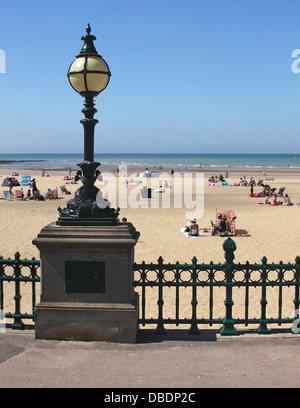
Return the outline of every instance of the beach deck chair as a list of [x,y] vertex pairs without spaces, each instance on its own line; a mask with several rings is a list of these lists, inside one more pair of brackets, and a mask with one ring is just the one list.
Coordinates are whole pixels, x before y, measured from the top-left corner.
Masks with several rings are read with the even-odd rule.
[[232,235],[236,235],[235,214],[233,210],[226,210],[216,209],[216,219],[215,223],[218,224],[219,224],[219,220],[217,216],[217,214],[221,214],[226,216],[226,221],[227,223],[230,227],[230,231]]
[[18,199],[22,199],[24,198],[24,194],[22,190],[15,190],[15,198]]
[[65,194],[69,194],[67,195],[71,194],[71,192],[67,190],[65,186],[63,185],[64,186],[60,186],[61,192]]
[[58,199],[58,187],[54,187],[56,188],[53,188],[52,193],[53,200],[54,199]]
[[67,194],[68,192],[65,186],[60,186],[60,188],[61,192]]
[[3,191],[4,197],[5,199],[12,200],[12,198],[9,192],[10,191]]

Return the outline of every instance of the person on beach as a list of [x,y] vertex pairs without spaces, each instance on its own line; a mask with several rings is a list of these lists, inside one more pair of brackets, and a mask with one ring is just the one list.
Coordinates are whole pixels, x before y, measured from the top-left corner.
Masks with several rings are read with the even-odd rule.
[[197,223],[196,224],[196,219],[194,218],[190,220],[189,233],[189,237],[192,236],[198,236],[199,234],[199,227]]
[[270,205],[273,206],[281,205],[282,203],[283,202],[277,201],[277,195],[275,194],[271,197],[271,201]]
[[267,196],[266,195],[270,196],[270,186],[268,185],[262,185],[264,184],[260,185],[264,187],[262,192],[263,196]]
[[32,190],[28,189],[25,199],[28,200],[34,199],[33,198],[31,195],[31,191]]
[[196,219],[194,218],[190,219],[186,219],[187,223],[186,224],[184,233],[185,232],[190,232],[190,228],[193,222],[196,224]]
[[255,180],[251,177],[249,184],[250,184],[250,196],[253,197],[253,192],[254,194],[253,189],[255,184]]
[[52,192],[50,188],[48,188],[48,190],[45,195],[45,199],[52,199],[53,197],[53,196]]
[[282,204],[287,206],[291,206],[292,204],[290,200],[290,196],[289,198],[288,194],[285,194],[284,199],[283,197],[283,202]]
[[11,197],[13,194],[12,190],[13,186],[13,183],[11,179],[9,179],[8,188],[9,186],[9,193]]
[[[188,219],[186,220],[187,222],[184,232],[189,232],[190,230],[191,221]],[[299,201],[300,203],[300,200]]]
[[64,184],[63,189],[64,187],[64,193],[66,194],[70,194],[72,193],[68,190],[67,189]]
[[34,192],[37,191],[38,191],[36,184],[36,182],[34,178],[31,182],[31,186],[33,194],[34,196]]
[[240,180],[240,186],[247,186],[247,184],[248,184],[245,176],[243,177],[241,177]]
[[267,192],[266,191],[263,204],[269,204],[269,193]]
[[224,232],[227,228],[226,220],[226,216],[223,217],[222,214],[218,214],[218,219],[220,220],[219,223],[219,227],[216,229],[218,229],[222,232]]
[[[219,221],[218,225],[213,224],[211,220],[212,226],[211,236],[212,235],[213,235],[217,232],[221,233],[219,234],[226,234],[229,228],[226,221],[226,216],[224,213],[223,217],[221,213],[220,213],[216,215]],[[234,220],[236,218],[235,216]]]
[[38,199],[39,195],[39,190],[37,188],[35,179],[34,179],[31,181],[32,195],[34,199]]

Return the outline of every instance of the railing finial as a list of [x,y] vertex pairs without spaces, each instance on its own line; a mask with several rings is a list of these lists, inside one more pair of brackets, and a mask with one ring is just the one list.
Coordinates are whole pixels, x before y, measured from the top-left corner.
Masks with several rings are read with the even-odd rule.
[[225,258],[228,263],[232,263],[235,257],[234,254],[234,252],[236,249],[237,248],[235,242],[230,237],[226,239],[223,244],[223,248],[225,252]]

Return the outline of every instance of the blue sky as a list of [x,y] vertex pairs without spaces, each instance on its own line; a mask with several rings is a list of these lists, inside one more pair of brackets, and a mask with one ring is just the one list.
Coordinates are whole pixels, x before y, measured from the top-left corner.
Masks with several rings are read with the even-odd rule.
[[70,87],[66,74],[71,63],[82,48],[81,38],[89,22],[96,38],[95,47],[109,65],[112,75],[109,85],[96,99],[98,125],[95,131],[95,153],[118,153],[300,153],[300,74],[292,73],[292,50],[300,49],[299,0],[147,0],[91,0],[85,3],[77,0],[15,1],[1,4],[0,25],[0,48],[6,55],[6,72],[0,74],[0,153],[81,153],[83,149],[83,128],[80,122],[82,118],[83,98]]

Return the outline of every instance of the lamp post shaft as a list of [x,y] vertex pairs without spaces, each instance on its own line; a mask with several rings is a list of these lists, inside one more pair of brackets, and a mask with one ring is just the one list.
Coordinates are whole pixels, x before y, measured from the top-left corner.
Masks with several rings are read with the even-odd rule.
[[86,118],[80,121],[83,125],[84,129],[84,161],[90,162],[94,162],[94,132],[95,126],[98,122],[98,120],[94,119],[94,116],[97,111],[94,106],[93,96],[85,95],[85,106],[82,111]]

